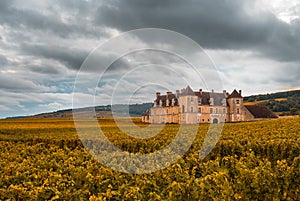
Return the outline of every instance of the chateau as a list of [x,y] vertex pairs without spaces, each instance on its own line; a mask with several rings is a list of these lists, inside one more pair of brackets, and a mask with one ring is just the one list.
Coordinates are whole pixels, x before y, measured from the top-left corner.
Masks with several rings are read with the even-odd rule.
[[253,105],[244,105],[241,89],[238,93],[235,89],[230,95],[225,89],[221,94],[213,91],[209,92],[205,92],[200,89],[197,91],[193,91],[189,86],[181,90],[176,90],[176,94],[169,92],[162,96],[159,91],[156,94],[156,98],[154,101],[153,107],[146,111],[146,113],[142,115],[142,122],[149,123],[168,123],[187,124],[210,123],[217,123],[248,121],[264,118],[276,118],[278,117],[266,107]]

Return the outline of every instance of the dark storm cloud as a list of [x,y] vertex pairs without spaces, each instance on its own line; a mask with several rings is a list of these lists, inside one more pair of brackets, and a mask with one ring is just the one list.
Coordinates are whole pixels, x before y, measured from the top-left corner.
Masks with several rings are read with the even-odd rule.
[[58,69],[53,66],[47,65],[30,65],[32,66],[28,66],[28,68],[30,71],[42,74],[58,74],[61,72]]
[[[36,45],[22,44],[21,49],[24,54],[33,55],[47,59],[51,59],[60,62],[68,68],[72,70],[79,70],[86,58],[89,62],[85,64],[85,68],[80,70],[87,72],[101,72],[106,69],[109,72],[116,72],[125,71],[129,69],[130,65],[126,59],[120,58],[113,62],[107,66],[106,65],[109,61],[113,61],[110,59],[118,57],[112,53],[98,53],[92,55],[92,58],[88,58],[90,52],[85,50],[68,47],[45,45]],[[49,73],[50,74],[56,74],[60,72],[52,66],[48,65],[40,65],[42,66],[34,65],[29,65],[29,69],[34,72],[44,73],[45,74]]]
[[291,23],[292,24],[287,24],[280,22],[278,22],[278,26],[274,27],[273,32],[268,35],[268,39],[258,46],[258,48],[261,52],[262,57],[263,56],[267,56],[273,59],[280,61],[300,61],[300,52],[299,54],[300,46],[300,20],[296,20]]
[[[124,0],[120,1],[110,1],[112,5],[106,5],[99,8],[98,14],[96,21],[100,24],[104,24],[108,26],[117,27],[123,30],[128,30],[147,27],[159,27],[174,30],[189,36],[206,46],[212,48],[242,47],[250,44],[254,42],[258,43],[266,38],[268,33],[267,27],[259,20],[258,16],[253,18],[249,17],[243,12],[246,5],[241,1],[231,1],[215,0],[211,1],[201,0],[196,1],[192,0],[183,1],[179,0],[173,0],[163,1],[155,0],[151,1],[129,0]],[[263,16],[268,23],[273,24],[271,16]]]
[[95,24],[108,26],[126,31],[139,28],[152,27],[170,29],[186,35],[197,41],[201,45],[206,48],[217,49],[242,49],[257,51],[257,53],[281,61],[296,60],[300,60],[300,56],[296,50],[300,50],[300,38],[299,23],[287,24],[277,19],[276,16],[269,12],[256,10],[254,6],[255,1],[217,0],[208,1],[206,0],[189,0],[185,1],[177,0],[169,0],[165,1],[155,0],[150,1],[130,0],[112,0],[99,8],[95,20]]
[[[84,1],[80,0],[68,1],[57,1],[36,3],[32,1],[24,2],[16,0],[13,1],[5,0],[0,1],[0,2],[0,50],[10,50],[16,56],[22,56],[22,60],[15,60],[15,65],[24,66],[26,63],[26,68],[31,71],[43,74],[56,74],[63,71],[57,70],[63,65],[72,70],[78,70],[92,47],[86,47],[85,41],[96,41],[101,38],[106,38],[110,36],[105,26],[94,26],[91,21],[91,17],[96,9],[100,1]],[[52,63],[47,64],[48,59],[55,60],[62,64],[54,67]],[[7,64],[7,59],[6,61],[4,57],[0,57],[0,64],[3,66]],[[30,56],[32,63],[28,63],[24,56]],[[36,63],[42,63],[40,66]],[[3,31],[1,33],[1,27]]]
[[[56,35],[63,38],[76,36],[93,37],[100,38],[98,37],[109,36],[106,32],[99,27],[90,27],[89,22],[85,16],[84,10],[87,11],[87,6],[84,6],[83,1],[76,1],[81,4],[77,4],[77,12],[73,11],[69,13],[66,6],[66,10],[61,10],[58,3],[58,8],[54,9],[55,5],[49,5],[48,8],[50,12],[46,14],[38,9],[27,9],[19,8],[13,4],[14,2],[3,0],[0,4],[0,24],[5,25],[14,29],[25,30],[39,30],[45,32],[51,32]],[[62,13],[70,19],[64,21]],[[81,12],[80,6],[85,7]]]
[[33,55],[49,59],[52,59],[60,62],[66,65],[66,67],[71,68],[69,69],[79,70],[83,62],[87,56],[89,52],[79,49],[64,47],[60,46],[42,45],[36,45],[22,44],[21,48],[25,54]]
[[49,91],[51,88],[40,84],[30,80],[25,80],[20,78],[16,75],[12,74],[13,75],[8,76],[4,74],[0,74],[0,88],[1,90],[16,91],[22,92],[27,91]]

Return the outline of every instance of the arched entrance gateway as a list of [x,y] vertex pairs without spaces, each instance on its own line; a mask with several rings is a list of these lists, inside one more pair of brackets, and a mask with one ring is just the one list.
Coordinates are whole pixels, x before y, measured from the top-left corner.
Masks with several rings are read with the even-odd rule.
[[217,118],[214,118],[213,120],[213,124],[218,124],[219,123]]

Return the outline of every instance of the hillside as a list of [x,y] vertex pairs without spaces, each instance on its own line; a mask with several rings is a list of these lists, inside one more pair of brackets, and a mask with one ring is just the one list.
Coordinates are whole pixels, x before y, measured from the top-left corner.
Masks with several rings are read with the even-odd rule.
[[300,90],[296,90],[292,91],[280,92],[268,94],[251,95],[253,96],[244,97],[244,100],[245,104],[250,105],[259,105],[266,106],[271,110],[274,112],[279,113],[279,115],[295,115],[299,113],[300,109]]
[[[72,118],[73,116],[73,110],[72,109],[68,109],[66,110],[61,110],[53,112],[39,114],[32,116],[29,117],[33,118]],[[145,112],[148,108],[152,107],[152,103],[145,103],[141,104],[137,104],[129,105],[129,112],[130,116],[134,117],[141,116],[141,114]],[[97,106],[95,107],[96,117],[99,118],[111,118],[112,116],[112,108],[109,104],[105,106]],[[128,111],[128,105],[124,105],[120,104],[121,105],[114,105],[113,108],[114,115],[118,115],[116,116],[121,117],[125,116]],[[92,107],[87,107],[83,108],[75,109],[74,111],[79,112],[83,118],[91,116],[90,115],[90,111],[95,109]]]

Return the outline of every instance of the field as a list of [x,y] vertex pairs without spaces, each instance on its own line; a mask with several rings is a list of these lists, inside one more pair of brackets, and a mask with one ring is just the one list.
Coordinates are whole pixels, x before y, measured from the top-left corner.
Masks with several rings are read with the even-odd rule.
[[[102,146],[107,146],[101,139],[91,140],[88,135],[80,140],[72,120],[62,119],[32,119],[0,120],[0,127],[0,200],[300,200],[300,117],[293,118],[225,124],[220,140],[210,154],[202,160],[199,159],[199,151],[208,129],[209,125],[199,125],[197,136],[188,152],[175,163],[162,170],[146,174],[129,174],[113,170],[103,165],[91,156],[86,150],[83,144],[95,154]],[[161,132],[156,136],[148,139],[135,139],[124,134],[111,119],[100,120],[101,128],[109,140],[120,149],[134,153],[151,153],[162,148],[171,143],[179,129],[179,125],[165,125]],[[188,136],[190,128],[194,130],[195,126],[186,126],[184,131]],[[140,123],[136,119],[136,124],[141,128],[148,126]],[[91,123],[87,119],[84,124],[88,129]],[[151,167],[151,161],[147,161],[142,165]],[[106,160],[116,165],[121,161],[113,161]],[[126,121],[121,123],[126,127]]]
[[[260,100],[260,101],[246,102],[243,104],[248,105],[257,105],[261,103],[263,103],[268,101],[270,100]],[[276,98],[273,100],[277,101],[281,102],[279,101],[285,101],[288,99],[286,98]]]

